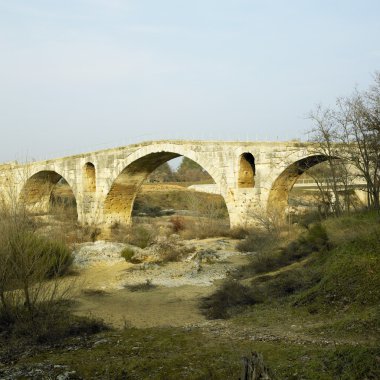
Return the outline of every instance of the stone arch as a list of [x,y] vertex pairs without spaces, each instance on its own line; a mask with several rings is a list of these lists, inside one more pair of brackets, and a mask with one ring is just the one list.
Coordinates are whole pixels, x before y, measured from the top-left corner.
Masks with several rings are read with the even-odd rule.
[[238,188],[253,188],[255,185],[255,179],[254,181],[255,173],[255,159],[251,152],[246,152],[240,155],[239,163],[238,182]]
[[182,156],[186,156],[197,163],[206,170],[216,184],[219,185],[214,175],[198,160],[191,154],[183,154],[180,152],[174,152],[166,151],[155,151],[144,154],[136,153],[134,161],[130,159],[128,164],[120,171],[111,185],[104,202],[103,209],[104,222],[109,225],[115,223],[130,224],[135,199],[143,183],[150,174],[161,165],[174,158]]
[[60,174],[53,170],[40,170],[27,179],[20,193],[19,199],[29,212],[38,214],[39,213],[48,213],[50,210],[53,191],[54,187],[58,184],[66,185],[69,189],[69,195],[73,198],[75,203],[76,215],[78,215],[76,198],[72,189],[72,188],[65,178]]
[[269,193],[267,209],[270,211],[275,211],[281,215],[285,215],[285,211],[288,203],[289,194],[298,178],[307,170],[314,166],[327,160],[329,156],[323,155],[311,155],[295,162],[290,165],[277,177],[273,184]]
[[86,162],[83,168],[83,184],[84,192],[88,194],[89,193],[95,193],[96,191],[96,172],[95,165],[91,162]]

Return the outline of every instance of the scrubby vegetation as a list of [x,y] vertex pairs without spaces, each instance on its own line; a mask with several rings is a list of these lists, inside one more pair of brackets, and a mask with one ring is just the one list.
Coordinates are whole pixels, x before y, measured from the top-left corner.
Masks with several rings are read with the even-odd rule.
[[0,331],[2,338],[12,345],[12,349],[22,349],[24,344],[56,344],[59,340],[74,336],[81,336],[89,334],[95,334],[110,328],[101,320],[94,318],[74,316],[70,310],[70,304],[62,300],[52,302],[47,302],[36,304],[32,315],[24,306],[20,305],[16,306],[9,312],[2,310],[0,314]]
[[54,344],[61,339],[78,335],[97,333],[107,328],[102,321],[91,318],[77,317],[71,315],[69,297],[73,288],[73,281],[69,278],[61,279],[70,273],[73,260],[71,250],[63,240],[51,234],[49,238],[39,232],[38,225],[20,204],[13,208],[2,207],[0,222],[0,334],[1,344],[9,348],[2,352],[2,356],[7,358],[25,350],[24,345]]
[[[217,315],[218,318],[232,314],[227,310],[236,306],[230,300],[230,291],[234,290],[236,302],[239,303],[239,297],[247,298],[246,304],[250,304],[247,294],[255,294],[255,300],[250,303],[267,302],[289,296],[293,296],[288,300],[295,306],[306,306],[314,312],[349,309],[366,306],[374,306],[380,304],[380,219],[377,213],[363,213],[339,218],[329,219],[324,222],[311,225],[308,230],[293,241],[284,245],[278,239],[275,247],[267,234],[262,236],[250,235],[237,246],[241,249],[255,248],[264,241],[271,241],[267,248],[253,254],[249,264],[241,269],[235,276],[238,280],[251,283],[248,288],[228,281],[201,305],[207,316]],[[220,311],[223,298],[226,311]],[[215,307],[217,312],[211,311]],[[211,302],[214,297],[215,303]]]
[[[250,286],[241,289],[241,296],[236,296],[236,300],[248,292],[258,295],[255,299],[270,305],[276,299],[298,309],[306,309],[309,314],[330,314],[332,324],[341,332],[344,326],[350,331],[363,331],[363,325],[370,329],[371,333],[380,336],[380,316],[379,312],[380,294],[380,221],[378,213],[362,213],[327,220],[321,225],[315,225],[304,235],[294,242],[265,257],[264,254],[255,254],[250,264],[237,274],[240,279],[249,278]],[[207,316],[215,315],[214,308],[218,311],[217,317],[232,315],[230,309],[234,307],[227,300],[224,305],[226,310],[219,311],[222,306],[208,303]],[[229,298],[226,283],[211,298],[218,299]],[[344,311],[344,319],[338,318]]]
[[[328,379],[333,378],[356,379],[377,379],[380,375],[380,364],[378,360],[380,332],[380,217],[377,212],[365,212],[336,218],[327,219],[323,222],[310,225],[307,231],[292,242],[285,244],[279,240],[275,249],[271,243],[268,250],[252,254],[251,262],[236,274],[234,280],[230,279],[226,281],[212,294],[201,301],[200,308],[207,318],[230,318],[233,324],[238,324],[246,327],[250,325],[266,330],[269,324],[273,330],[292,322],[296,328],[298,323],[304,325],[302,332],[314,337],[323,336],[338,340],[344,337],[347,342],[352,342],[352,347],[340,347],[335,350],[326,352],[326,356],[317,363],[324,369],[319,372],[310,371],[308,375],[301,375],[302,371],[296,375],[282,378]],[[256,244],[257,240],[250,236],[243,244]],[[312,355],[318,355],[315,349]],[[264,241],[269,238],[265,234]]]

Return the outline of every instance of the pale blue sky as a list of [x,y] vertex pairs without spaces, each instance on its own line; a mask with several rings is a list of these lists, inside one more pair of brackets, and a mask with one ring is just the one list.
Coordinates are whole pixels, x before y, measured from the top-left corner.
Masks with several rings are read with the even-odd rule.
[[0,0],[0,161],[49,158],[155,139],[282,140],[305,137],[304,131],[311,125],[305,116],[317,103],[330,104],[337,96],[350,94],[354,87],[365,88],[371,83],[373,71],[380,70],[380,0],[250,0],[187,0],[55,0]]

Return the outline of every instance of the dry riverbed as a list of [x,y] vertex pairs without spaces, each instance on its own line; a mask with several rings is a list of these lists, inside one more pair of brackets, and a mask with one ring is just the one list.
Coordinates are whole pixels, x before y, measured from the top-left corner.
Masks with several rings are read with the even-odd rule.
[[[186,326],[206,320],[199,312],[198,305],[200,298],[211,293],[219,281],[226,277],[239,266],[247,262],[247,255],[239,253],[235,249],[236,240],[222,238],[185,241],[186,245],[193,248],[194,252],[190,253],[181,262],[170,262],[163,264],[144,262],[137,264],[129,263],[119,256],[125,244],[105,242],[86,243],[77,247],[74,253],[79,275],[76,282],[78,289],[76,300],[75,312],[81,315],[90,315],[104,319],[108,323],[115,327],[133,326],[138,327],[173,326]],[[208,260],[199,260],[198,252],[212,252]],[[146,284],[140,290],[136,290],[133,286]]]

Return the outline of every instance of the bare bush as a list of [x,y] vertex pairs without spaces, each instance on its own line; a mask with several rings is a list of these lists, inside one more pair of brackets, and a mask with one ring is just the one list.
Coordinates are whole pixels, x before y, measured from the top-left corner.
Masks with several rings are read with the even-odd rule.
[[59,315],[62,308],[62,303],[72,289],[72,281],[59,281],[59,277],[68,271],[72,262],[71,252],[64,242],[56,239],[48,239],[38,234],[37,225],[22,202],[16,198],[16,191],[5,198],[9,201],[2,202],[0,212],[1,216],[0,221],[0,329],[8,332],[21,327],[27,320],[29,326],[37,319],[41,329],[43,325],[42,320]]
[[183,217],[179,216],[174,216],[170,218],[170,222],[172,225],[172,229],[174,233],[177,233],[185,229],[186,225],[185,219]]
[[249,234],[245,236],[243,240],[239,241],[236,247],[239,251],[244,252],[259,252],[264,250],[267,251],[274,248],[280,241],[278,236],[268,232],[260,230],[251,229]]
[[177,235],[173,235],[169,237],[159,237],[156,241],[152,248],[159,261],[164,263],[167,262],[172,262],[179,261],[185,257],[189,253],[193,250],[192,249],[183,245],[180,241]]
[[276,209],[271,209],[265,210],[261,207],[253,207],[248,210],[248,214],[250,219],[254,221],[256,225],[255,227],[263,230],[267,233],[278,238],[286,226],[286,224],[283,215]]

